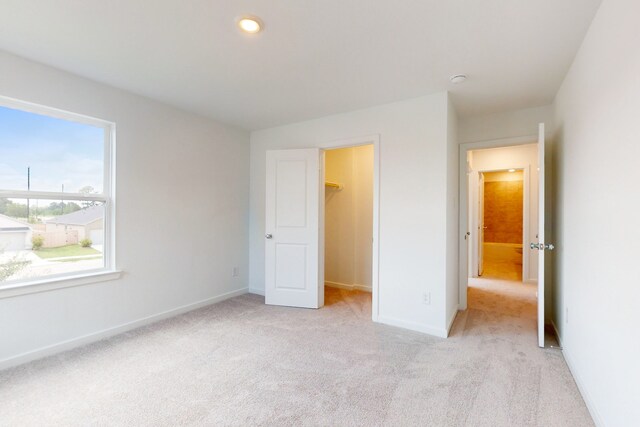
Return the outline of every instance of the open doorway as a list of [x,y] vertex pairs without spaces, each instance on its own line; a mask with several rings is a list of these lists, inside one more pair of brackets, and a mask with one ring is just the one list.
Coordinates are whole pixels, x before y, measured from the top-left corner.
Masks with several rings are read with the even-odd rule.
[[324,150],[325,174],[324,217],[324,263],[325,305],[331,305],[344,302],[371,318],[373,234],[374,149],[372,144]]
[[491,312],[499,318],[520,322],[533,339],[537,335],[539,346],[544,346],[544,276],[543,249],[550,245],[544,244],[544,193],[544,125],[540,123],[538,136],[462,144],[460,152],[460,231],[465,243],[460,246],[460,294],[459,307],[463,310],[468,308],[481,312]]

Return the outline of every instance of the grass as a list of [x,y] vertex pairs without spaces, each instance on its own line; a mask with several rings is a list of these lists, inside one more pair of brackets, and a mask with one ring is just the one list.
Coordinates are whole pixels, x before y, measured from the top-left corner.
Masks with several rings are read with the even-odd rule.
[[73,244],[64,246],[52,248],[42,248],[33,252],[42,259],[56,258],[63,257],[72,257],[90,255],[95,255],[100,254],[100,252],[90,247],[84,248],[77,244]]

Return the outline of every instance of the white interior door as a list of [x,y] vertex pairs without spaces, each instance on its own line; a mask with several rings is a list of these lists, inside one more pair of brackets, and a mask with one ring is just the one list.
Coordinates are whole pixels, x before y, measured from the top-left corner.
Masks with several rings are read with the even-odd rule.
[[486,226],[484,220],[484,189],[485,179],[484,175],[481,171],[479,174],[478,195],[478,276],[482,276],[483,272],[484,265],[483,261],[484,249],[484,238]]
[[538,341],[539,347],[545,347],[545,250],[553,250],[553,245],[545,242],[545,126],[542,122],[539,126],[538,145],[539,193],[538,208],[539,206],[538,216],[538,242],[531,243],[531,250],[538,250],[538,288],[537,292],[538,310]]
[[319,252],[321,241],[320,213],[321,179],[321,153],[319,149],[298,149],[266,151],[266,207],[265,230],[265,304],[312,308],[319,308],[323,303],[323,270],[320,265],[321,259]]

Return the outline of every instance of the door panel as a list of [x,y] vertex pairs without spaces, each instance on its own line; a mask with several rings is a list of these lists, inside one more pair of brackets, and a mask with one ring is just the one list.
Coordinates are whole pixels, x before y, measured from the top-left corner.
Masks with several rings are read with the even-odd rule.
[[311,308],[319,308],[322,302],[319,296],[319,287],[323,286],[319,252],[320,238],[321,154],[319,149],[303,149],[301,150],[281,150],[267,151],[266,178],[265,259],[265,300],[266,304]]
[[538,293],[537,297],[538,303],[538,341],[539,347],[544,347],[545,343],[544,331],[545,325],[545,256],[545,162],[545,124],[539,124],[538,147],[539,188],[538,197],[538,248]]
[[304,290],[308,287],[306,272],[307,246],[302,244],[288,244],[275,242],[275,255],[276,261],[275,274],[276,278],[275,285],[277,289],[291,289]]
[[308,165],[306,160],[278,160],[276,166],[276,184],[275,188],[276,192],[275,196],[276,200],[276,227],[305,227],[307,223],[307,204],[306,200],[307,192],[306,178]]

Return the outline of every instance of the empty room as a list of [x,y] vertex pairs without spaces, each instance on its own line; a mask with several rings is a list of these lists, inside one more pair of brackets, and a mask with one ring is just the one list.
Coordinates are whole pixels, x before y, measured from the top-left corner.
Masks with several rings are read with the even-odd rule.
[[209,426],[640,426],[640,311],[636,273],[640,193],[633,188],[640,175],[632,163],[640,157],[640,3],[634,0],[275,1],[169,0],[72,1],[0,0],[0,426]]

